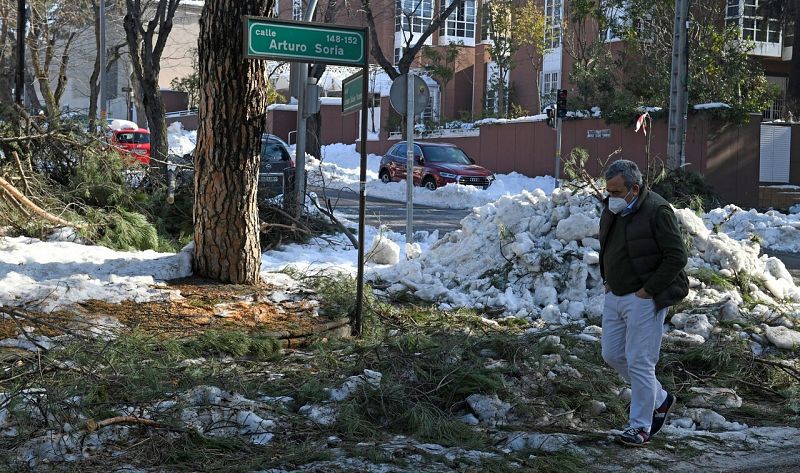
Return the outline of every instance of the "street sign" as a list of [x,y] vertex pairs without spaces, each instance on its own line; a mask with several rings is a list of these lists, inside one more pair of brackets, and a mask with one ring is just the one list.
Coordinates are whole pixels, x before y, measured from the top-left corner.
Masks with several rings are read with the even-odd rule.
[[360,110],[362,103],[363,75],[363,71],[360,71],[346,78],[342,82],[342,113],[343,115]]
[[244,44],[246,57],[254,59],[270,59],[356,66],[364,66],[367,60],[365,53],[366,28],[346,28],[302,22],[279,20],[249,16],[245,18]]
[[[407,107],[407,93],[406,74],[402,74],[393,80],[390,89],[390,103],[395,110],[400,114],[405,114]],[[428,87],[424,80],[417,76],[413,75],[414,106],[413,115],[418,115],[424,111],[430,98],[430,92]]]

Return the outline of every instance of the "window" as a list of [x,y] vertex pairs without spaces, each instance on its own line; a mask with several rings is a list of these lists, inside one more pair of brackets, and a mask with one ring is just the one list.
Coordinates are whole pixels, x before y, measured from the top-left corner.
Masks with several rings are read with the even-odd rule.
[[[475,0],[465,0],[462,4],[453,11],[446,21],[444,25],[440,30],[440,36],[452,36],[473,39],[475,38],[475,27],[476,13]],[[443,12],[454,0],[446,0],[441,3]]]
[[501,4],[498,8],[494,8],[491,2],[484,2],[481,8],[481,41],[491,43],[497,40],[505,39],[511,33],[507,31],[496,31],[496,28],[508,28],[511,20],[510,18],[503,19],[500,15],[504,14],[511,15],[511,12],[506,12]]
[[439,122],[439,90],[438,86],[429,83],[430,98],[420,117],[423,122]]
[[301,21],[303,18],[303,5],[302,0],[292,0],[292,19],[296,21]]
[[402,56],[402,48],[394,48],[394,65],[400,64],[399,63]]
[[771,121],[783,118],[784,107],[786,96],[786,92],[788,85],[788,78],[784,77],[767,76],[766,79],[769,84],[776,86],[780,89],[780,94],[769,108],[762,113],[762,120]]
[[561,33],[562,15],[562,0],[545,0],[545,4],[544,13],[548,23],[546,36],[549,43],[549,47],[554,49],[561,46],[562,32]]
[[559,88],[559,72],[543,72],[540,89],[541,104],[542,108],[555,103],[556,93]]
[[759,3],[762,0],[728,0],[726,11],[726,25],[731,26],[738,26],[741,30],[741,34],[744,39],[761,42],[781,44],[781,29],[779,20],[770,18],[764,18],[758,15]]
[[501,79],[504,83],[505,98],[503,97],[505,103],[508,103],[509,89],[508,84],[509,86],[508,74],[506,73],[505,77],[500,77],[500,71],[495,62],[489,62],[486,66],[486,89],[484,101],[484,113],[497,113],[499,110],[499,87]]
[[422,33],[430,24],[432,20],[433,6],[433,0],[396,0],[395,32],[405,31],[415,33]]

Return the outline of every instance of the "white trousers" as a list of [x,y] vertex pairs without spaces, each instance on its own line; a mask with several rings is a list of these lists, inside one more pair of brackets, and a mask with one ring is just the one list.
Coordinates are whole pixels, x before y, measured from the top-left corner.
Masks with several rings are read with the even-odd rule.
[[611,366],[627,381],[631,384],[630,427],[644,429],[649,432],[651,426],[653,413],[666,399],[667,394],[655,376],[655,368],[659,358],[663,326],[667,312],[666,308],[656,312],[655,302],[651,299],[641,299],[633,293],[622,296],[617,296],[610,292],[606,292],[603,312],[601,345],[603,358]]

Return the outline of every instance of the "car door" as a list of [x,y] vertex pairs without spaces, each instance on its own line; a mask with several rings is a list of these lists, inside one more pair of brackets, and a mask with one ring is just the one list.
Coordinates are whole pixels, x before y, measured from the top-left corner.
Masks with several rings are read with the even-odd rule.
[[413,170],[414,180],[414,185],[421,186],[425,168],[424,162],[420,160],[424,158],[423,153],[421,147],[415,144],[414,147],[414,166]]
[[392,170],[392,174],[396,179],[401,180],[406,178],[407,172],[405,162],[405,156],[407,147],[405,143],[399,143],[394,149],[394,153],[391,160],[393,168]]

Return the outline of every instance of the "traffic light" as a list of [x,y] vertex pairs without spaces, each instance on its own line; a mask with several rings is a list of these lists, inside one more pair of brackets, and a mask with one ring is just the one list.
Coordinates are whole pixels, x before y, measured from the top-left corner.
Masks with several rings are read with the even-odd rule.
[[550,107],[546,109],[547,119],[547,125],[552,128],[556,128],[556,112],[554,107]]
[[567,111],[567,89],[559,89],[557,93],[557,99],[556,103],[557,113],[558,118],[565,118]]

